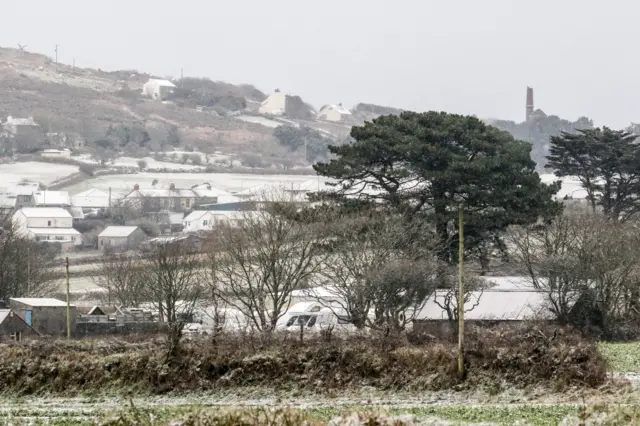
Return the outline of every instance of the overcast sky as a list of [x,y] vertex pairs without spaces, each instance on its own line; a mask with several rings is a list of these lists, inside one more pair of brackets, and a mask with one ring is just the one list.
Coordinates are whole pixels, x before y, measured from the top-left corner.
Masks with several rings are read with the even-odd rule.
[[181,0],[24,0],[3,2],[1,10],[0,46],[27,45],[27,50],[54,55],[54,44],[59,44],[59,61],[104,69],[132,68],[161,75],[178,76],[182,67],[186,76],[200,76],[237,83],[251,83],[267,93],[276,88],[298,95],[318,107],[325,103],[370,102],[421,111],[431,109],[522,121],[524,114],[526,85],[534,87],[536,107],[572,120],[586,114],[599,124],[621,127],[640,119],[640,56],[638,52],[640,3],[633,0],[320,0]]

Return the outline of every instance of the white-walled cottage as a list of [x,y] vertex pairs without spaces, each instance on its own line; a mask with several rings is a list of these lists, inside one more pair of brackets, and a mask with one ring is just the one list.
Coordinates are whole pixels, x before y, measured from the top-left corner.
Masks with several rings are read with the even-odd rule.
[[240,211],[194,211],[183,219],[183,233],[192,233],[210,230],[217,224],[228,223],[236,223],[241,220],[242,220],[246,212]]
[[38,241],[47,242],[60,242],[64,250],[69,250],[74,247],[82,244],[81,234],[73,228],[73,216],[65,209],[56,207],[50,208],[26,207],[14,212],[13,219],[18,231],[30,238]]
[[151,79],[143,85],[142,92],[143,95],[155,100],[165,100],[173,91],[176,87],[173,83],[167,80],[161,79]]
[[351,112],[340,104],[327,104],[322,107],[319,111],[317,115],[317,119],[335,122],[340,122],[346,119],[351,116]]
[[261,114],[280,116],[284,115],[286,111],[286,95],[277,88],[274,93],[270,94],[262,103],[258,111]]

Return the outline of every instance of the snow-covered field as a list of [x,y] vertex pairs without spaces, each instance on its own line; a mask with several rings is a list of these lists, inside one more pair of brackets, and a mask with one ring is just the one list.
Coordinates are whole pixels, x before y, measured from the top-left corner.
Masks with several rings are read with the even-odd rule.
[[23,162],[17,163],[0,164],[0,186],[8,186],[16,184],[25,179],[35,182],[41,182],[44,184],[48,184],[56,180],[78,172],[78,167],[70,165],[38,162]]
[[176,188],[190,188],[194,185],[207,182],[216,188],[231,192],[237,192],[264,184],[283,185],[295,185],[313,179],[318,179],[321,190],[324,180],[313,176],[297,175],[270,175],[248,174],[218,173],[140,173],[127,175],[111,175],[101,176],[64,188],[73,194],[92,188],[96,188],[106,191],[111,187],[113,191],[123,191],[132,190],[135,184],[139,184],[141,188],[151,188],[154,180],[158,181],[156,188],[168,188],[172,182]]
[[[586,198],[586,192],[581,187],[580,183],[577,179],[569,178],[562,178],[562,186],[560,190],[557,194],[557,198],[562,199],[566,196],[569,198],[577,199]],[[552,174],[541,174],[541,180],[545,183],[551,183],[561,179]]]

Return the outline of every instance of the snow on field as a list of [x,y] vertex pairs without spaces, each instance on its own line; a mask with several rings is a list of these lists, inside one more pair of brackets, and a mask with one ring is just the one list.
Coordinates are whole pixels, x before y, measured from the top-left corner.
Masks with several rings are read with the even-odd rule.
[[36,182],[40,182],[48,184],[56,180],[70,175],[77,172],[79,167],[70,165],[38,162],[22,162],[16,163],[0,164],[0,181],[3,186],[15,184],[24,179]]
[[266,127],[275,128],[285,124],[285,123],[263,117],[257,116],[248,116],[241,115],[233,118],[247,122],[258,124]]
[[[203,166],[199,166],[188,164],[183,164],[171,162],[157,161],[150,157],[140,158],[124,157],[120,157],[110,164],[117,167],[131,167],[138,168],[138,162],[142,160],[147,163],[147,168],[156,169],[185,170],[199,170],[204,168]],[[75,160],[90,164],[98,164],[90,155],[82,155],[73,157]],[[180,158],[183,153],[174,153]],[[194,153],[187,153],[190,155]]]
[[306,175],[270,175],[248,174],[218,173],[141,173],[137,174],[101,176],[64,188],[73,194],[92,188],[96,188],[107,192],[111,186],[112,190],[125,192],[133,189],[135,184],[139,184],[141,188],[151,188],[154,180],[158,181],[156,188],[168,188],[172,182],[176,188],[190,188],[195,185],[206,182],[216,188],[231,192],[238,192],[264,184],[275,185],[296,185],[314,179],[318,179],[322,190],[325,179]]

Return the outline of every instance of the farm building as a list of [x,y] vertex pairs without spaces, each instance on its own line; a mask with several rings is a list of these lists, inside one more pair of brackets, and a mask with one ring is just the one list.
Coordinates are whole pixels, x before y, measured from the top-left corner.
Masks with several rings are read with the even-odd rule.
[[33,205],[36,207],[67,207],[71,206],[71,200],[67,191],[52,191],[45,190],[41,191],[37,191],[33,193]]
[[277,88],[273,93],[268,96],[262,103],[258,110],[260,114],[279,116],[285,115],[286,109],[286,95]]
[[[45,336],[66,336],[67,332],[67,306],[65,302],[51,298],[10,298],[9,303],[10,309],[20,316],[21,318],[39,334]],[[69,309],[71,332],[72,336],[75,332],[76,307],[72,304]]]
[[98,242],[99,248],[109,247],[126,250],[138,248],[141,243],[146,239],[146,234],[137,226],[107,226],[98,236]]
[[143,85],[142,92],[143,95],[155,100],[166,100],[176,87],[173,83],[167,80],[161,79],[151,79]]
[[26,323],[26,321],[10,309],[0,309],[0,341],[5,340],[14,340],[19,341],[25,339],[34,338],[38,337],[38,333]]

